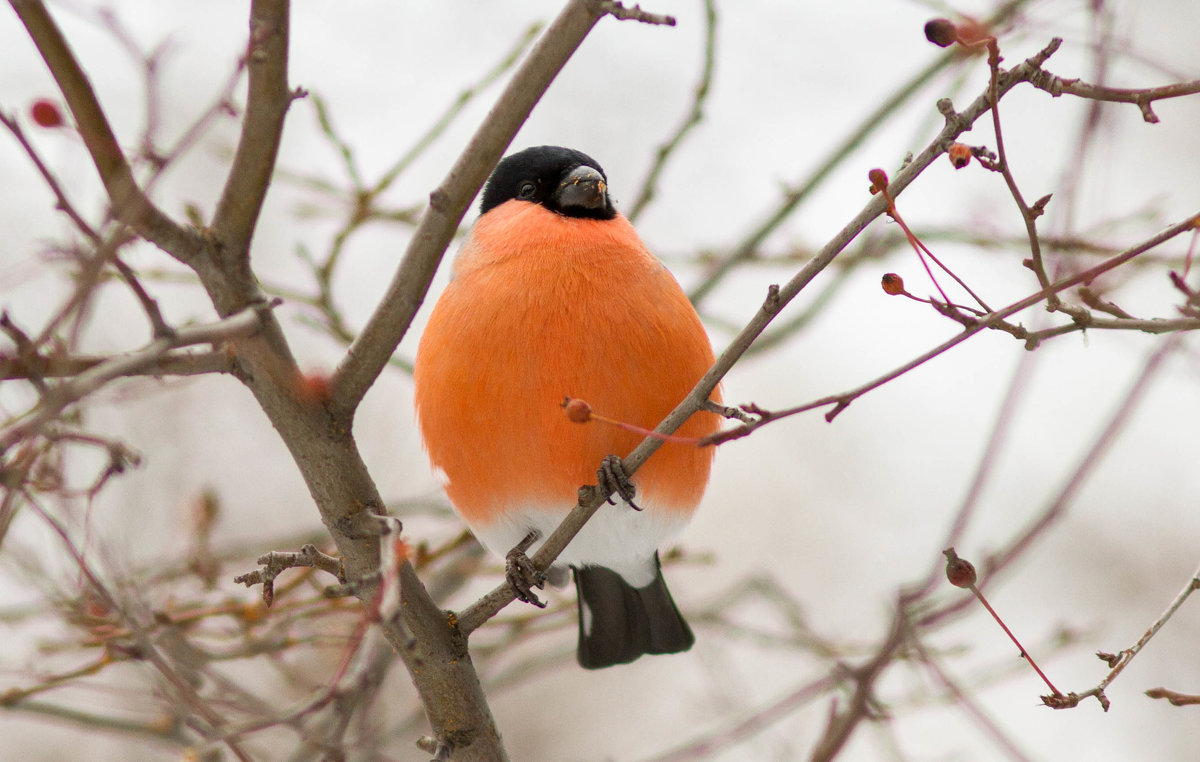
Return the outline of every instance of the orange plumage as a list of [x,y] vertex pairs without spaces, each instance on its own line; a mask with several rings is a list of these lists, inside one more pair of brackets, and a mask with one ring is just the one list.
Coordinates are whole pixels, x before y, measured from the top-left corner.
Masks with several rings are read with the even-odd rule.
[[[686,395],[714,361],[710,344],[694,309],[670,273],[647,250],[628,221],[610,208],[600,168],[582,153],[542,147],[511,157],[497,169],[484,196],[485,209],[455,261],[452,279],[433,310],[419,346],[415,369],[415,399],[420,425],[432,463],[446,476],[446,491],[458,512],[493,551],[503,553],[531,529],[547,533],[575,504],[579,486],[596,482],[596,469],[606,455],[627,456],[642,437],[603,423],[572,424],[560,406],[565,397],[580,398],[607,417],[653,429]],[[709,475],[713,449],[668,442],[632,476],[642,514],[625,504],[603,507],[560,559],[576,568],[609,567],[635,590],[661,580],[653,550],[664,537],[679,528],[699,502]],[[691,417],[677,433],[694,437],[714,432],[718,417],[703,411]],[[584,174],[600,194],[577,209],[559,198],[572,198]],[[506,175],[539,177],[537,190],[529,191],[530,181],[498,189]],[[524,191],[541,197],[521,198]]]

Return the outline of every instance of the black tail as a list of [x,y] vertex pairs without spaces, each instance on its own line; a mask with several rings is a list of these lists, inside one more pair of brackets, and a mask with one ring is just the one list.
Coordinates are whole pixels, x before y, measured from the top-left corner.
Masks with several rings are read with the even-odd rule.
[[686,651],[694,644],[694,636],[679,612],[665,584],[656,556],[654,560],[656,576],[646,587],[636,588],[630,585],[617,573],[604,567],[590,566],[574,569],[578,598],[580,624],[577,657],[581,666],[588,669],[596,669],[632,662],[644,654],[665,654]]

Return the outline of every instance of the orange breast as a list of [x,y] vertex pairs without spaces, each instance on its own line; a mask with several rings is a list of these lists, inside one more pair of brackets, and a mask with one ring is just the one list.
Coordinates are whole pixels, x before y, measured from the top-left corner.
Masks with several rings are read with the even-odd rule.
[[[603,423],[569,423],[560,405],[565,396],[585,399],[601,415],[652,428],[681,401],[714,361],[710,345],[698,317],[671,274],[647,251],[623,216],[607,221],[567,218],[531,203],[511,201],[481,216],[456,262],[453,279],[436,305],[419,345],[415,374],[415,394],[420,426],[433,464],[447,474],[449,498],[468,522],[486,524],[510,508],[533,506],[565,511],[575,502],[578,486],[595,482],[595,470],[605,455],[627,455],[642,438]],[[689,512],[699,501],[708,477],[713,449],[667,442],[633,477],[640,497],[648,506]],[[717,430],[717,416],[698,412],[678,431],[683,436],[702,436]]]

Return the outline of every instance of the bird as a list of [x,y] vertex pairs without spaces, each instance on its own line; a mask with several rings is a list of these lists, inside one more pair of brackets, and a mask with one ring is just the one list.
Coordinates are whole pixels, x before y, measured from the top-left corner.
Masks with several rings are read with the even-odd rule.
[[[450,281],[432,309],[418,346],[413,373],[416,416],[429,459],[454,508],[485,548],[510,560],[513,549],[534,551],[577,503],[580,487],[608,475],[618,491],[574,537],[552,567],[565,582],[568,567],[576,582],[579,618],[577,660],[587,670],[629,663],[646,654],[670,654],[690,650],[695,638],[664,582],[657,550],[683,528],[698,506],[709,479],[714,448],[669,440],[630,477],[620,467],[643,436],[612,425],[571,422],[562,407],[565,398],[580,399],[607,418],[652,429],[678,405],[714,363],[712,347],[699,316],[675,278],[647,248],[628,219],[615,209],[603,168],[584,152],[557,146],[535,146],[502,158],[483,187],[478,217],[455,258]],[[704,437],[718,430],[720,417],[706,409],[693,414],[675,433],[680,437]],[[518,597],[542,605],[534,593],[510,576]]]

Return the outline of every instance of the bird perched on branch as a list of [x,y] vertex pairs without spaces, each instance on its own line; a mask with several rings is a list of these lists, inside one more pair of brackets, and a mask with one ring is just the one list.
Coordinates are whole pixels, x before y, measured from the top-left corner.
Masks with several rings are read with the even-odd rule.
[[[617,490],[612,503],[602,506],[557,559],[556,566],[572,568],[579,596],[579,663],[591,669],[631,662],[642,655],[685,652],[695,640],[663,581],[656,549],[687,523],[707,486],[713,449],[667,441],[633,476],[624,475],[621,461],[643,438],[612,424],[571,422],[561,406],[565,397],[581,399],[607,418],[652,429],[685,397],[714,361],[710,343],[696,312],[675,279],[647,249],[628,220],[616,211],[608,195],[606,174],[595,160],[578,151],[543,145],[510,155],[499,163],[483,190],[480,216],[456,258],[451,281],[434,308],[419,345],[414,376],[418,420],[428,453],[453,505],[485,547],[503,557],[527,538],[522,550],[535,550],[577,502],[580,486],[607,479]],[[717,430],[718,417],[699,411],[676,432],[682,437],[702,437]],[[509,579],[520,598],[540,604],[529,585],[543,582],[539,573],[524,581],[510,567]]]

